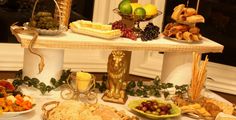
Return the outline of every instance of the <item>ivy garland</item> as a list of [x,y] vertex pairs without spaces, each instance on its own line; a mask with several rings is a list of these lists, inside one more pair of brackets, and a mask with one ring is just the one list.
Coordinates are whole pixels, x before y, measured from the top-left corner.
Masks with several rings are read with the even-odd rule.
[[62,74],[59,80],[54,79],[56,78],[51,78],[50,82],[51,82],[52,85],[47,85],[43,82],[41,82],[36,78],[30,78],[27,76],[25,76],[22,80],[22,70],[20,70],[16,73],[16,77],[13,81],[13,83],[12,83],[15,88],[17,88],[22,85],[25,85],[29,87],[33,87],[39,90],[40,90],[41,93],[44,94],[47,92],[51,92],[50,91],[59,87],[64,84],[66,84],[67,79],[69,79],[69,75],[71,74],[71,70],[64,70],[63,69]]
[[[168,90],[168,88],[173,88],[174,86],[176,90],[175,94],[179,95],[183,95],[187,93],[188,87],[188,85],[180,85],[182,86],[175,85],[175,86],[171,83],[161,83],[159,76],[157,76],[152,82],[150,85],[145,84],[144,82],[140,80],[136,81],[130,81],[127,83],[126,92],[128,95],[135,96],[146,97],[153,96],[160,97],[162,92],[164,95],[164,97],[166,97],[170,94]],[[52,85],[47,85],[36,78],[30,78],[27,76],[25,76],[22,80],[22,70],[20,70],[16,73],[16,77],[13,82],[14,87],[17,88],[22,85],[25,85],[29,87],[33,87],[39,90],[40,90],[41,93],[44,94],[61,86],[64,84],[66,84],[67,79],[69,79],[69,75],[72,73],[71,70],[64,70],[63,69],[62,74],[59,80],[54,79],[56,78],[51,78],[50,82],[51,82]],[[102,82],[96,82],[96,87],[102,94],[107,88],[107,74],[104,74],[102,78]]]
[[[146,84],[142,81],[141,80],[135,81],[129,81],[126,88],[126,93],[131,96],[135,96],[146,97],[153,96],[160,97],[163,92],[165,99],[170,93],[167,88],[171,88],[175,87],[175,94],[181,96],[185,95],[186,94],[188,89],[188,85],[186,84],[180,86],[176,85],[175,86],[171,83],[162,83],[158,75],[152,82],[150,85]],[[101,83],[96,83],[96,88],[98,88],[100,92],[104,92],[107,88],[106,84],[107,82],[107,75],[104,75]]]

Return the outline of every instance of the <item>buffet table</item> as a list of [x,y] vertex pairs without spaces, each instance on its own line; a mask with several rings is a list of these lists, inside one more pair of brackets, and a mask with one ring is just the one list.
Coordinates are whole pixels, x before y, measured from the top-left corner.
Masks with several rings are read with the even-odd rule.
[[[8,118],[1,118],[0,116],[0,120],[17,120],[15,119],[22,120],[42,120],[42,112],[41,108],[45,102],[46,103],[52,101],[56,101],[63,100],[58,96],[60,96],[58,91],[52,91],[53,96],[42,96],[39,94],[31,93],[31,96],[36,96],[34,97],[35,99],[36,105],[35,110],[28,113],[22,114],[19,115],[14,117]],[[127,114],[131,116],[135,116],[136,115],[132,113],[127,106],[128,102],[135,99],[140,99],[140,97],[137,97],[129,96],[129,98],[125,105],[117,104],[115,103],[105,102],[99,98],[103,97],[102,96],[102,94],[98,94],[98,103],[114,107],[118,110],[124,110],[126,113]],[[229,102],[217,95],[209,91],[208,91],[203,94],[211,98],[215,98],[215,99],[229,103]],[[193,119],[185,116],[182,116],[178,117],[172,118],[169,120],[195,120]],[[139,120],[150,120],[148,119],[143,117],[137,116],[141,119]],[[152,99],[154,97],[152,97],[148,99]]]
[[191,76],[191,72],[192,62],[192,52],[207,53],[213,52],[214,53],[218,53],[223,51],[223,45],[221,45],[204,37],[201,42],[193,43],[187,43],[172,41],[162,36],[158,38],[151,41],[144,42],[139,39],[136,41],[131,40],[126,38],[106,39],[99,38],[80,34],[74,33],[69,30],[66,32],[57,36],[38,36],[37,40],[34,45],[35,49],[43,54],[46,62],[45,69],[41,74],[38,74],[37,68],[38,66],[38,60],[37,56],[32,55],[27,49],[33,36],[20,34],[20,40],[21,44],[25,49],[24,61],[23,74],[30,77],[36,77],[41,80],[45,80],[44,83],[49,83],[51,77],[57,78],[60,76],[59,71],[63,69],[63,65],[64,49],[102,49],[123,50],[134,51],[132,50],[155,51],[164,52],[164,57],[162,69],[161,80],[165,82],[171,82],[178,85],[190,83]]

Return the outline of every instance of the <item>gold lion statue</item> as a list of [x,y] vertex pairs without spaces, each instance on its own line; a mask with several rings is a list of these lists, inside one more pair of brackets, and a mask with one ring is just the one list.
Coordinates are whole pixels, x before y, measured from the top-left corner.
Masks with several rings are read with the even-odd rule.
[[[128,59],[128,55],[126,55],[124,51],[120,51],[119,50],[115,51],[111,51],[113,52],[109,55],[108,61],[108,65],[107,69],[108,75],[108,86],[107,84],[108,89],[105,93],[105,96],[109,98],[115,100],[113,99],[123,99],[123,100],[127,97],[125,93],[126,85],[126,81],[128,74],[128,64],[129,66]],[[112,101],[114,102],[116,101]]]

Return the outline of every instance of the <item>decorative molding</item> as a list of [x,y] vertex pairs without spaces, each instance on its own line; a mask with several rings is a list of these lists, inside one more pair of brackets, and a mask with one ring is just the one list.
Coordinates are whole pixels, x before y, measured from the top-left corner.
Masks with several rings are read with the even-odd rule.
[[[65,50],[64,61],[64,68],[67,69],[72,69],[72,71],[77,71],[81,70],[91,72],[106,72],[107,61],[110,51],[108,50],[102,52],[98,50],[94,50],[86,49],[83,50],[79,49],[67,49]],[[9,44],[1,43],[0,46],[0,71],[17,71],[23,68],[24,48],[21,48],[20,44]]]
[[161,73],[162,65],[163,55],[158,53],[159,52],[138,51],[134,51],[132,52],[131,61],[130,70],[130,74],[132,74],[136,75],[151,78],[155,78],[158,74],[160,77]]
[[23,56],[24,52],[22,51],[25,49],[21,48],[20,44],[15,44],[1,43],[0,46],[0,71],[19,71],[17,70],[22,69],[23,65]]

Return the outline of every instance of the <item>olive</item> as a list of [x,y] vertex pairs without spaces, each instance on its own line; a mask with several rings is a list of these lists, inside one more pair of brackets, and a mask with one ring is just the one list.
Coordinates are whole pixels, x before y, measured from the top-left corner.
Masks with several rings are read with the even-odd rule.
[[145,107],[142,107],[142,111],[145,111],[143,112],[147,111],[147,107],[143,106]]
[[162,115],[166,115],[166,112],[164,111],[160,111],[159,114]]

